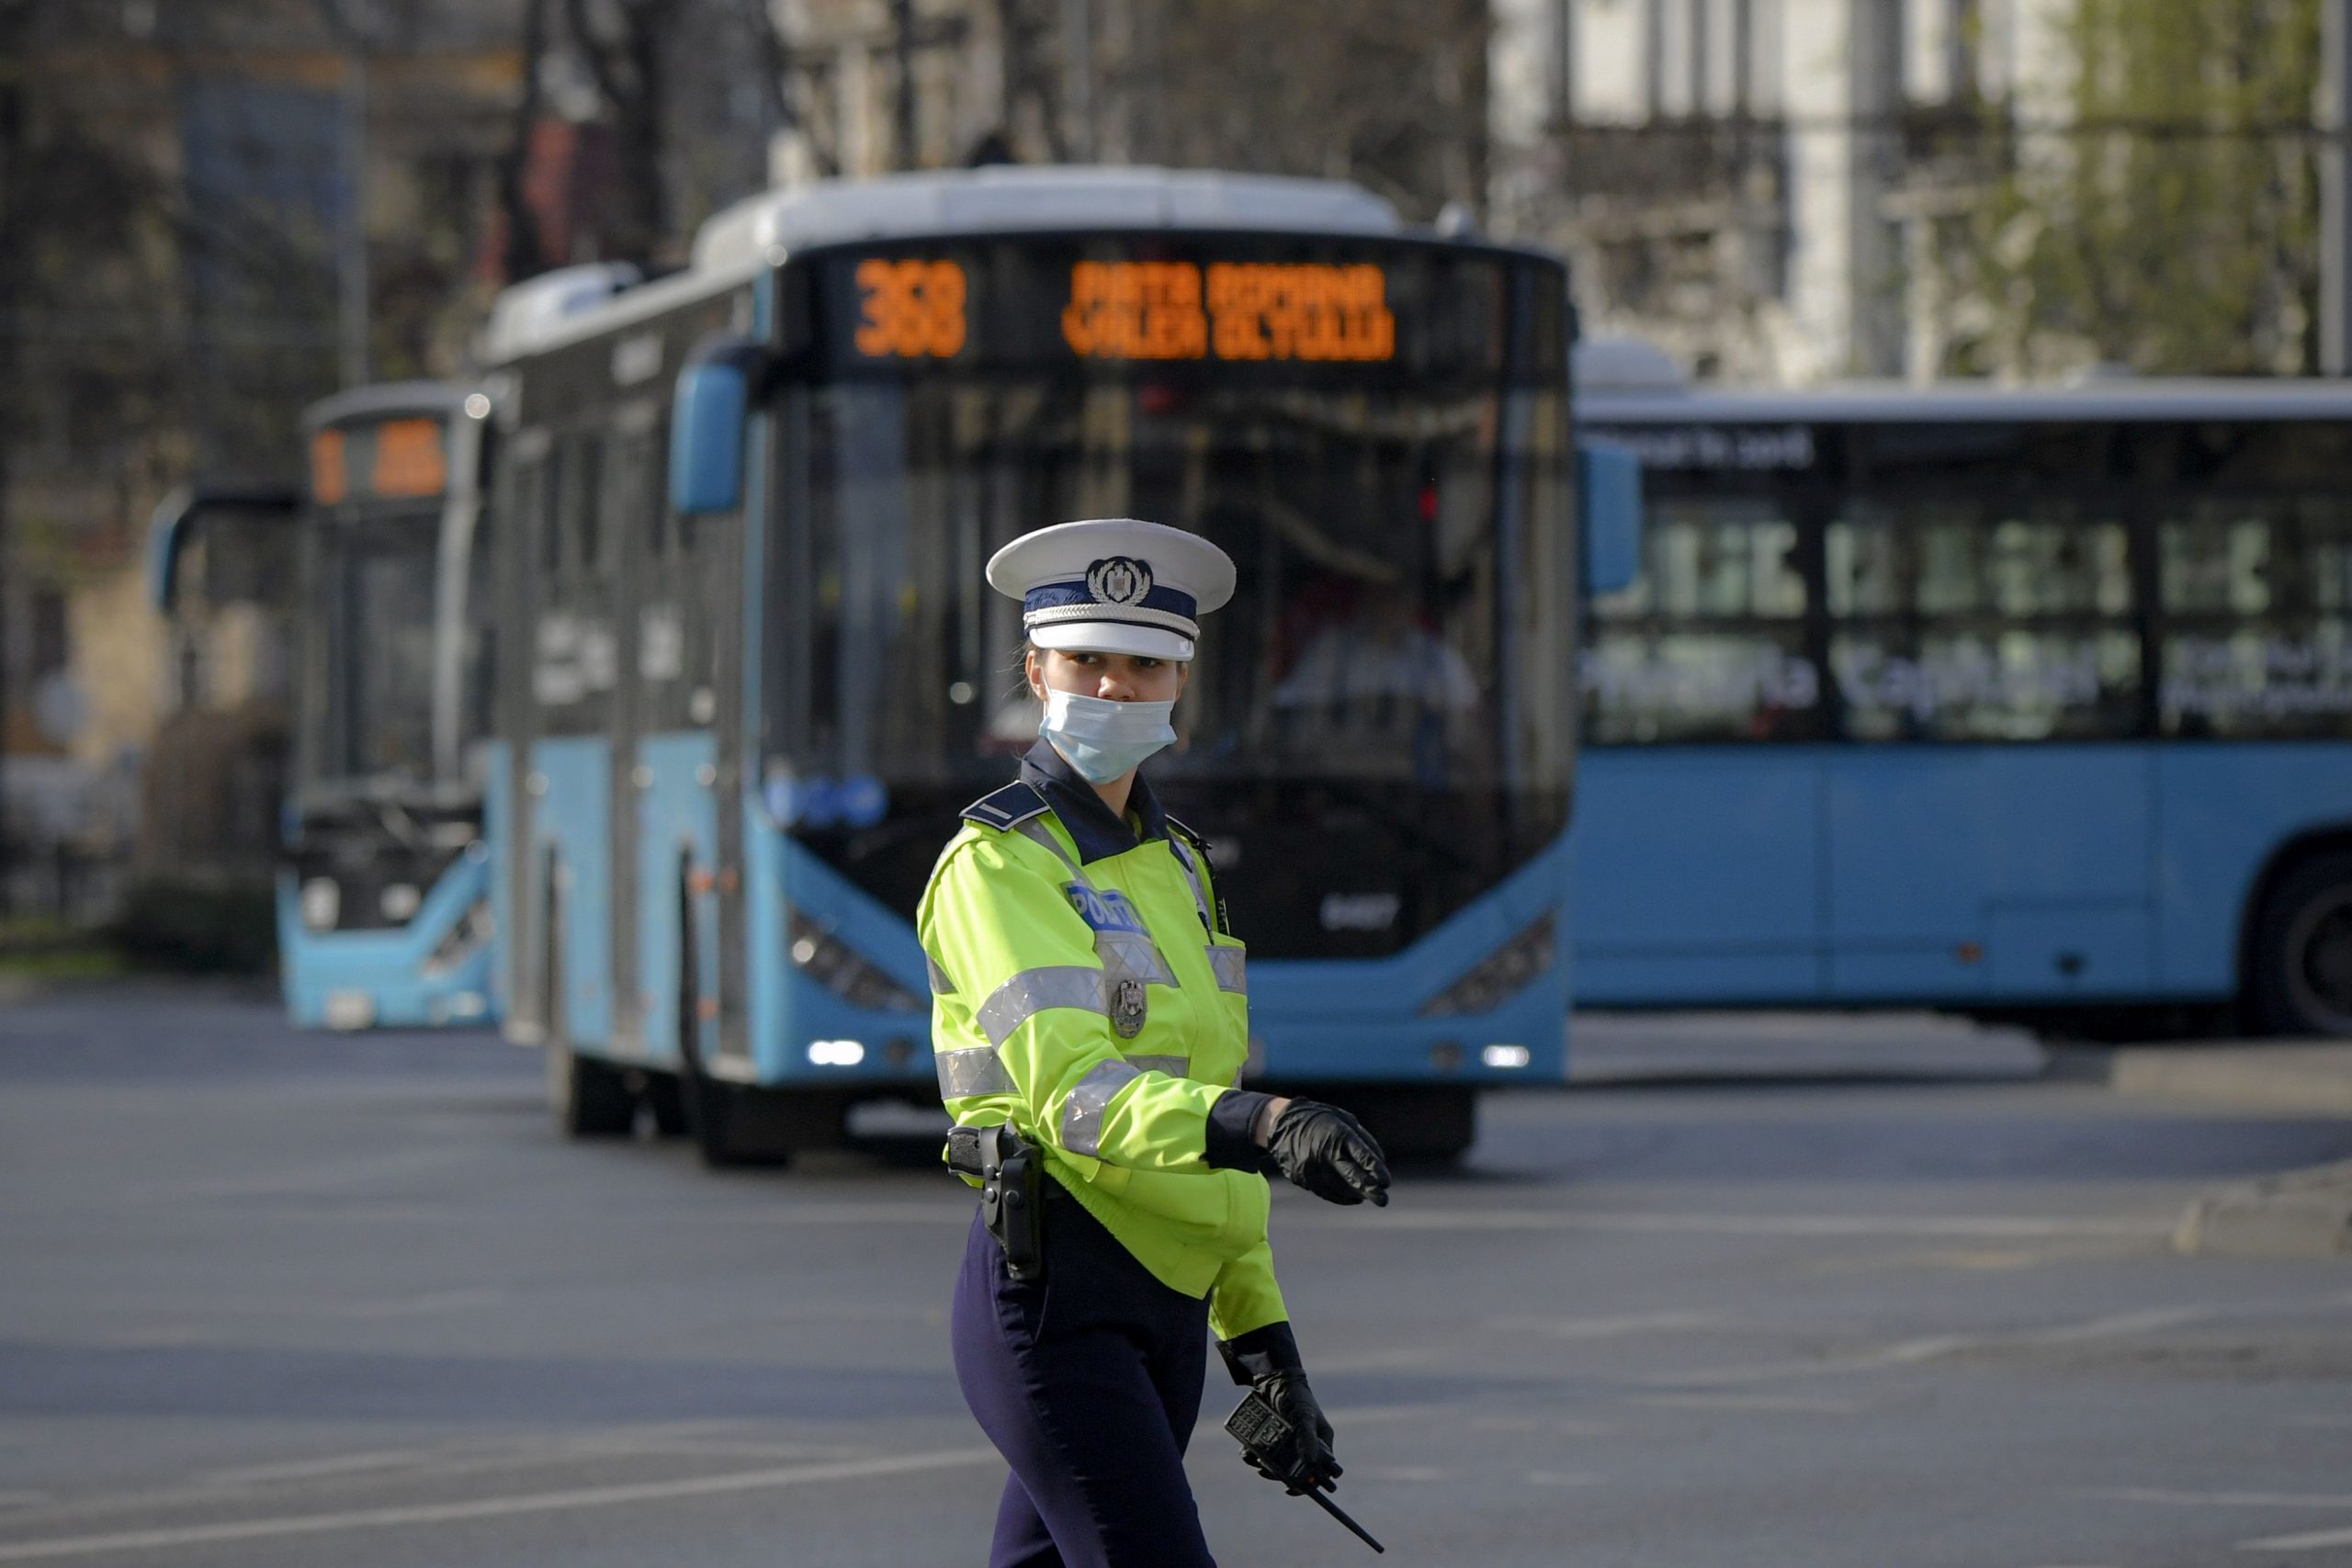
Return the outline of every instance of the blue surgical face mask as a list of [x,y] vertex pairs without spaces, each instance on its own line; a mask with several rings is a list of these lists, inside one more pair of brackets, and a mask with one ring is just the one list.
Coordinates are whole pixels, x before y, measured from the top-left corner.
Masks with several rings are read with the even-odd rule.
[[1169,720],[1174,701],[1123,702],[1088,696],[1048,687],[1039,730],[1087,781],[1100,785],[1116,779],[1176,739]]

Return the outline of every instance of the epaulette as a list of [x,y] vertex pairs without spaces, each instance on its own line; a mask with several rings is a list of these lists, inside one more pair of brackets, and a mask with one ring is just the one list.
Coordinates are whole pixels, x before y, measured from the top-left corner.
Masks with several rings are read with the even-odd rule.
[[1010,830],[1050,809],[1037,790],[1025,782],[1015,781],[967,805],[960,813],[962,818],[997,830]]
[[1209,841],[1204,835],[1171,815],[1164,817],[1168,827],[1205,858],[1209,852]]

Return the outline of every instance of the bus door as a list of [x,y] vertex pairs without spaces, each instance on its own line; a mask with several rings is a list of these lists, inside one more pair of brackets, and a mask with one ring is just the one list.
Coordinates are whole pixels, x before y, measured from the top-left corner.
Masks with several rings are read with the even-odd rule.
[[[1826,530],[1830,669],[1841,732],[1824,793],[1830,912],[1830,990],[1836,999],[2050,1000],[2135,993],[2149,982],[2151,918],[2149,759],[2141,748],[2112,744],[2136,733],[2143,700],[2131,528],[2112,496],[2080,497],[2052,483],[2023,488],[1995,469],[1996,458],[2016,464],[2012,434],[1949,433],[1878,433],[1883,492],[1849,504]],[[1906,487],[1901,443],[1925,447],[1933,436],[1940,461],[1922,462]]]
[[543,535],[551,528],[553,440],[544,426],[518,430],[507,443],[498,514],[510,522],[494,537],[498,554],[497,595],[512,653],[494,668],[496,731],[504,743],[502,766],[489,783],[485,816],[493,852],[493,917],[500,938],[501,1005],[510,1036],[526,1043],[540,1043],[547,1030],[548,870],[539,844],[539,802],[547,786],[533,760],[540,719],[535,690],[536,637],[546,580],[535,568],[541,558]]
[[1577,1002],[1590,1006],[1668,1000],[1688,1005],[1811,1000],[1822,988],[1824,897],[1818,829],[1824,709],[1818,654],[1813,639],[1819,529],[1805,497],[1766,476],[1669,468],[1647,486],[1641,573],[1625,589],[1592,600],[1582,671],[1586,746],[1579,763],[1573,845]]
[[610,890],[607,912],[614,1044],[631,1054],[649,1050],[648,1011],[641,981],[641,825],[651,777],[640,752],[646,723],[643,673],[649,656],[658,659],[663,650],[650,645],[645,620],[644,576],[657,542],[650,524],[663,509],[658,466],[662,405],[650,395],[622,403],[615,412],[603,442],[599,529],[612,570],[611,631],[617,644],[612,708],[607,730],[610,808],[607,820]]

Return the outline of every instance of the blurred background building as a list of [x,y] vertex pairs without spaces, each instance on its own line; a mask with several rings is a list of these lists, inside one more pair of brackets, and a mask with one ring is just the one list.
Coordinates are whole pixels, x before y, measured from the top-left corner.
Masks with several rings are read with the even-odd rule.
[[2146,370],[2297,372],[2315,363],[2318,0],[247,0],[232,7],[137,0],[0,0],[0,909],[103,918],[140,875],[267,866],[288,671],[267,565],[221,570],[256,592],[230,600],[198,589],[168,635],[141,594],[138,551],[150,511],[176,484],[294,478],[302,406],[347,384],[459,372],[494,290],[552,266],[607,257],[673,266],[703,217],[765,184],[992,161],[1156,163],[1352,178],[1419,220],[1476,224],[1569,253],[1586,330],[1651,336],[1700,375],[1792,382],[1849,375],[2049,375],[2114,361]]
[[1588,328],[1651,336],[1702,375],[1786,382],[1845,376],[2051,375],[2112,361],[2148,370],[2294,374],[2316,363],[2319,0],[1497,0],[1496,137],[1506,149],[1492,188],[1496,222],[1569,252]]

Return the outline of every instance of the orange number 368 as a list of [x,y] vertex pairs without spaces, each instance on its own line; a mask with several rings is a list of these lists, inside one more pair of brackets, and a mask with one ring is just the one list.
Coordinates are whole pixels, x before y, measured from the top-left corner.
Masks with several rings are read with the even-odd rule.
[[866,357],[943,358],[957,355],[966,342],[967,280],[962,267],[955,262],[872,258],[860,262],[854,275],[862,298],[863,316],[854,336],[858,352]]

